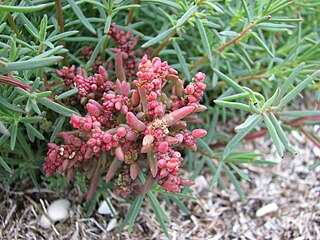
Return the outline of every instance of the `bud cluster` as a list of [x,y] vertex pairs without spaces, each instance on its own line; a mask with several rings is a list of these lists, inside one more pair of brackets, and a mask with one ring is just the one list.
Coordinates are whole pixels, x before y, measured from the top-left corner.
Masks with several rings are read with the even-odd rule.
[[[63,132],[58,135],[64,139],[64,144],[60,145],[50,143],[47,157],[43,167],[47,175],[51,175],[56,171],[60,173],[67,172],[69,180],[77,167],[84,170],[91,180],[89,193],[94,192],[100,175],[104,174],[107,182],[112,181],[115,185],[117,194],[125,197],[133,190],[140,193],[148,190],[147,187],[141,187],[137,179],[139,169],[147,165],[151,171],[149,177],[158,183],[164,190],[177,194],[182,186],[191,186],[193,182],[179,177],[180,169],[183,159],[179,150],[184,146],[194,151],[197,149],[196,139],[206,135],[206,131],[202,129],[196,129],[190,133],[186,128],[188,122],[193,122],[198,119],[195,113],[207,109],[198,103],[203,95],[205,75],[197,72],[192,82],[184,88],[183,83],[177,75],[177,71],[170,67],[167,62],[162,62],[159,57],[149,60],[145,54],[138,67],[137,78],[130,83],[121,79],[124,68],[121,61],[116,61],[117,79],[115,83],[108,80],[108,75],[103,67],[99,66],[99,73],[89,77],[80,69],[74,77],[72,69],[63,68],[57,75],[73,82],[78,89],[78,93],[81,98],[91,96],[86,103],[87,114],[84,116],[72,115],[70,122],[75,130],[70,132]],[[166,91],[166,85],[174,85]]]
[[111,48],[110,50],[116,53],[116,52],[120,51],[123,58],[123,62],[126,76],[131,79],[135,77],[136,71],[138,64],[134,50],[137,44],[139,39],[139,34],[135,37],[134,37],[131,42],[130,40],[132,36],[132,32],[130,29],[127,33],[117,28],[115,23],[112,23],[109,30],[108,35],[110,35],[113,39],[117,45],[117,48]]

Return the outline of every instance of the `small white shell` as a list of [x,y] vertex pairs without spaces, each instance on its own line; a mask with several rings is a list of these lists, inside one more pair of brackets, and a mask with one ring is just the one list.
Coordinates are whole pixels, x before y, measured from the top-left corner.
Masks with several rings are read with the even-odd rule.
[[117,220],[118,219],[114,218],[112,219],[111,219],[107,226],[106,230],[107,232],[112,231],[116,226]]
[[60,199],[51,203],[49,207],[48,208],[48,216],[50,217],[53,222],[65,219],[69,217],[69,211],[70,203],[68,200],[64,199]]
[[40,219],[40,222],[39,223],[41,227],[47,229],[51,227],[51,221],[44,215],[42,215]]
[[109,206],[105,200],[101,202],[99,207],[98,209],[98,213],[104,215],[108,215],[112,213],[109,207]]
[[278,210],[278,205],[275,203],[272,203],[268,204],[260,208],[256,211],[256,215],[257,217],[261,217],[269,213],[274,212]]
[[57,221],[67,219],[69,216],[69,211],[70,203],[68,200],[64,199],[60,199],[55,201],[50,204],[47,210],[47,214],[50,219],[49,219],[44,215],[41,216],[40,221],[39,223],[41,227],[46,228],[50,228],[51,224]]

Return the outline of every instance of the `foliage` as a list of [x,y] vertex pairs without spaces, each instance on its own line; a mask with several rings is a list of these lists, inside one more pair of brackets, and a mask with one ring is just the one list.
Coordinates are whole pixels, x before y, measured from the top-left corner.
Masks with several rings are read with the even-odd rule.
[[[54,70],[74,64],[88,72],[95,73],[98,66],[103,64],[111,79],[122,75],[112,67],[117,55],[114,47],[120,48],[108,34],[115,22],[117,27],[125,32],[131,30],[134,37],[141,36],[134,51],[139,63],[146,52],[150,59],[159,56],[180,73],[179,78],[189,83],[197,71],[207,74],[203,103],[208,110],[200,114],[203,121],[194,127],[207,129],[207,137],[197,140],[198,152],[185,151],[184,164],[192,179],[196,178],[204,168],[209,168],[213,175],[210,190],[217,182],[222,189],[226,186],[220,175],[223,170],[244,200],[244,194],[240,188],[239,179],[249,180],[242,169],[242,164],[274,164],[275,161],[265,160],[262,154],[236,151],[237,147],[243,140],[252,141],[257,137],[265,136],[271,138],[281,158],[287,151],[293,155],[299,154],[287,138],[287,132],[298,129],[319,148],[320,140],[307,126],[319,124],[320,118],[319,106],[313,109],[301,111],[297,105],[303,94],[304,89],[314,92],[315,99],[310,99],[317,104],[320,98],[319,77],[320,31],[319,2],[315,0],[287,0],[229,1],[199,0],[192,1],[120,0],[55,0],[55,4],[47,0],[4,0],[0,5],[0,128],[1,135],[0,140],[0,177],[7,185],[29,176],[37,188],[44,181],[50,181],[50,186],[61,187],[61,176],[56,175],[56,181],[46,178],[41,167],[46,156],[48,142],[58,141],[57,133],[72,130],[68,120],[72,114],[84,114],[82,105],[71,105],[78,93],[78,87],[67,88]],[[130,232],[144,200],[149,199],[159,224],[167,235],[166,224],[170,220],[161,207],[157,198],[161,197],[169,203],[173,202],[188,211],[179,198],[188,197],[191,190],[187,187],[180,193],[174,195],[163,190],[154,183],[146,193],[129,195],[127,201],[131,203],[131,207],[120,229],[128,223]],[[100,181],[97,192],[89,206],[91,211],[100,197],[107,197],[107,189],[113,189],[114,185]],[[233,123],[235,132],[219,127],[220,123]],[[146,185],[146,173],[140,170],[138,180]],[[86,180],[77,175],[77,183],[85,189]],[[164,88],[169,89],[174,86],[169,83]],[[318,167],[318,162],[309,168]]]

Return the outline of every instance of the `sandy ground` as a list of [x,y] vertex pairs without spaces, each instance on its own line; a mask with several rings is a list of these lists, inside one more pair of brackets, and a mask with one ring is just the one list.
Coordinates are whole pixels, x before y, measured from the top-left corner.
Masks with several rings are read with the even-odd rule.
[[[298,132],[294,132],[290,138],[299,151],[299,156],[294,158],[288,155],[276,166],[265,166],[249,164],[241,166],[243,170],[250,177],[251,182],[240,181],[246,197],[245,202],[241,203],[233,185],[229,185],[226,178],[227,187],[225,191],[215,187],[213,191],[208,191],[208,186],[213,176],[208,172],[204,171],[203,175],[197,178],[194,194],[199,199],[195,200],[184,199],[183,201],[190,210],[190,214],[185,213],[175,205],[165,209],[167,213],[171,218],[171,223],[167,223],[168,229],[172,239],[294,239],[298,240],[307,239],[320,239],[320,166],[311,172],[308,167],[319,160],[320,149],[316,147]],[[25,185],[30,186],[28,181],[10,189],[0,184],[0,239],[133,239],[166,239],[153,213],[149,202],[145,200],[143,210],[138,214],[137,221],[129,238],[127,231],[118,234],[116,229],[130,206],[121,199],[111,194],[110,199],[118,213],[117,223],[109,224],[109,228],[115,227],[107,232],[108,225],[112,217],[108,215],[101,215],[95,210],[92,218],[86,219],[84,211],[82,207],[84,203],[84,195],[78,188],[70,186],[58,194],[45,189],[39,194],[36,189],[25,189]],[[71,203],[70,216],[67,220],[57,223],[48,229],[44,229],[39,226],[39,220],[45,204],[59,198],[67,198]],[[257,149],[267,155],[266,159],[273,160],[279,160],[276,155],[275,150],[270,140],[262,138],[246,144],[242,147],[247,150]],[[271,206],[276,209],[262,216],[257,216],[257,211],[263,207],[269,211]],[[320,128],[315,126],[314,130],[319,134]]]

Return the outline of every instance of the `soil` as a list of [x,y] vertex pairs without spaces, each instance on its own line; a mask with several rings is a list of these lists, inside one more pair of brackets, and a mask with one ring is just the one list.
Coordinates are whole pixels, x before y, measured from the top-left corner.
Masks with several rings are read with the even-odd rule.
[[[241,202],[233,185],[228,183],[227,178],[223,179],[227,186],[225,190],[216,187],[211,191],[207,190],[213,175],[205,170],[202,176],[197,177],[193,194],[198,200],[182,199],[191,213],[186,214],[176,205],[165,207],[165,202],[160,200],[166,212],[171,218],[171,223],[166,223],[172,239],[294,239],[298,240],[307,239],[320,239],[320,166],[314,170],[309,170],[310,166],[319,160],[320,149],[316,147],[300,133],[295,131],[290,135],[290,139],[298,149],[299,157],[294,157],[288,154],[283,159],[279,159],[269,137],[257,139],[243,145],[243,149],[266,153],[266,159],[280,162],[273,166],[266,166],[250,164],[241,165],[242,170],[250,177],[251,182],[239,181],[245,195],[245,201]],[[110,193],[110,200],[118,213],[117,221],[112,230],[107,231],[108,222],[113,218],[109,215],[101,215],[95,210],[91,218],[85,218],[85,212],[83,206],[85,199],[85,194],[76,187],[68,186],[59,194],[44,188],[39,192],[34,188],[28,179],[10,188],[0,185],[0,239],[127,239],[167,239],[156,220],[149,202],[145,201],[142,209],[139,213],[131,235],[128,235],[127,228],[120,234],[117,229],[130,206],[124,200]],[[70,217],[64,221],[55,223],[50,229],[44,229],[39,226],[39,220],[48,203],[60,198],[66,198],[71,202]],[[262,216],[257,216],[257,211],[263,207],[267,208],[271,205],[278,208]],[[319,137],[320,127],[315,126],[313,130]]]

